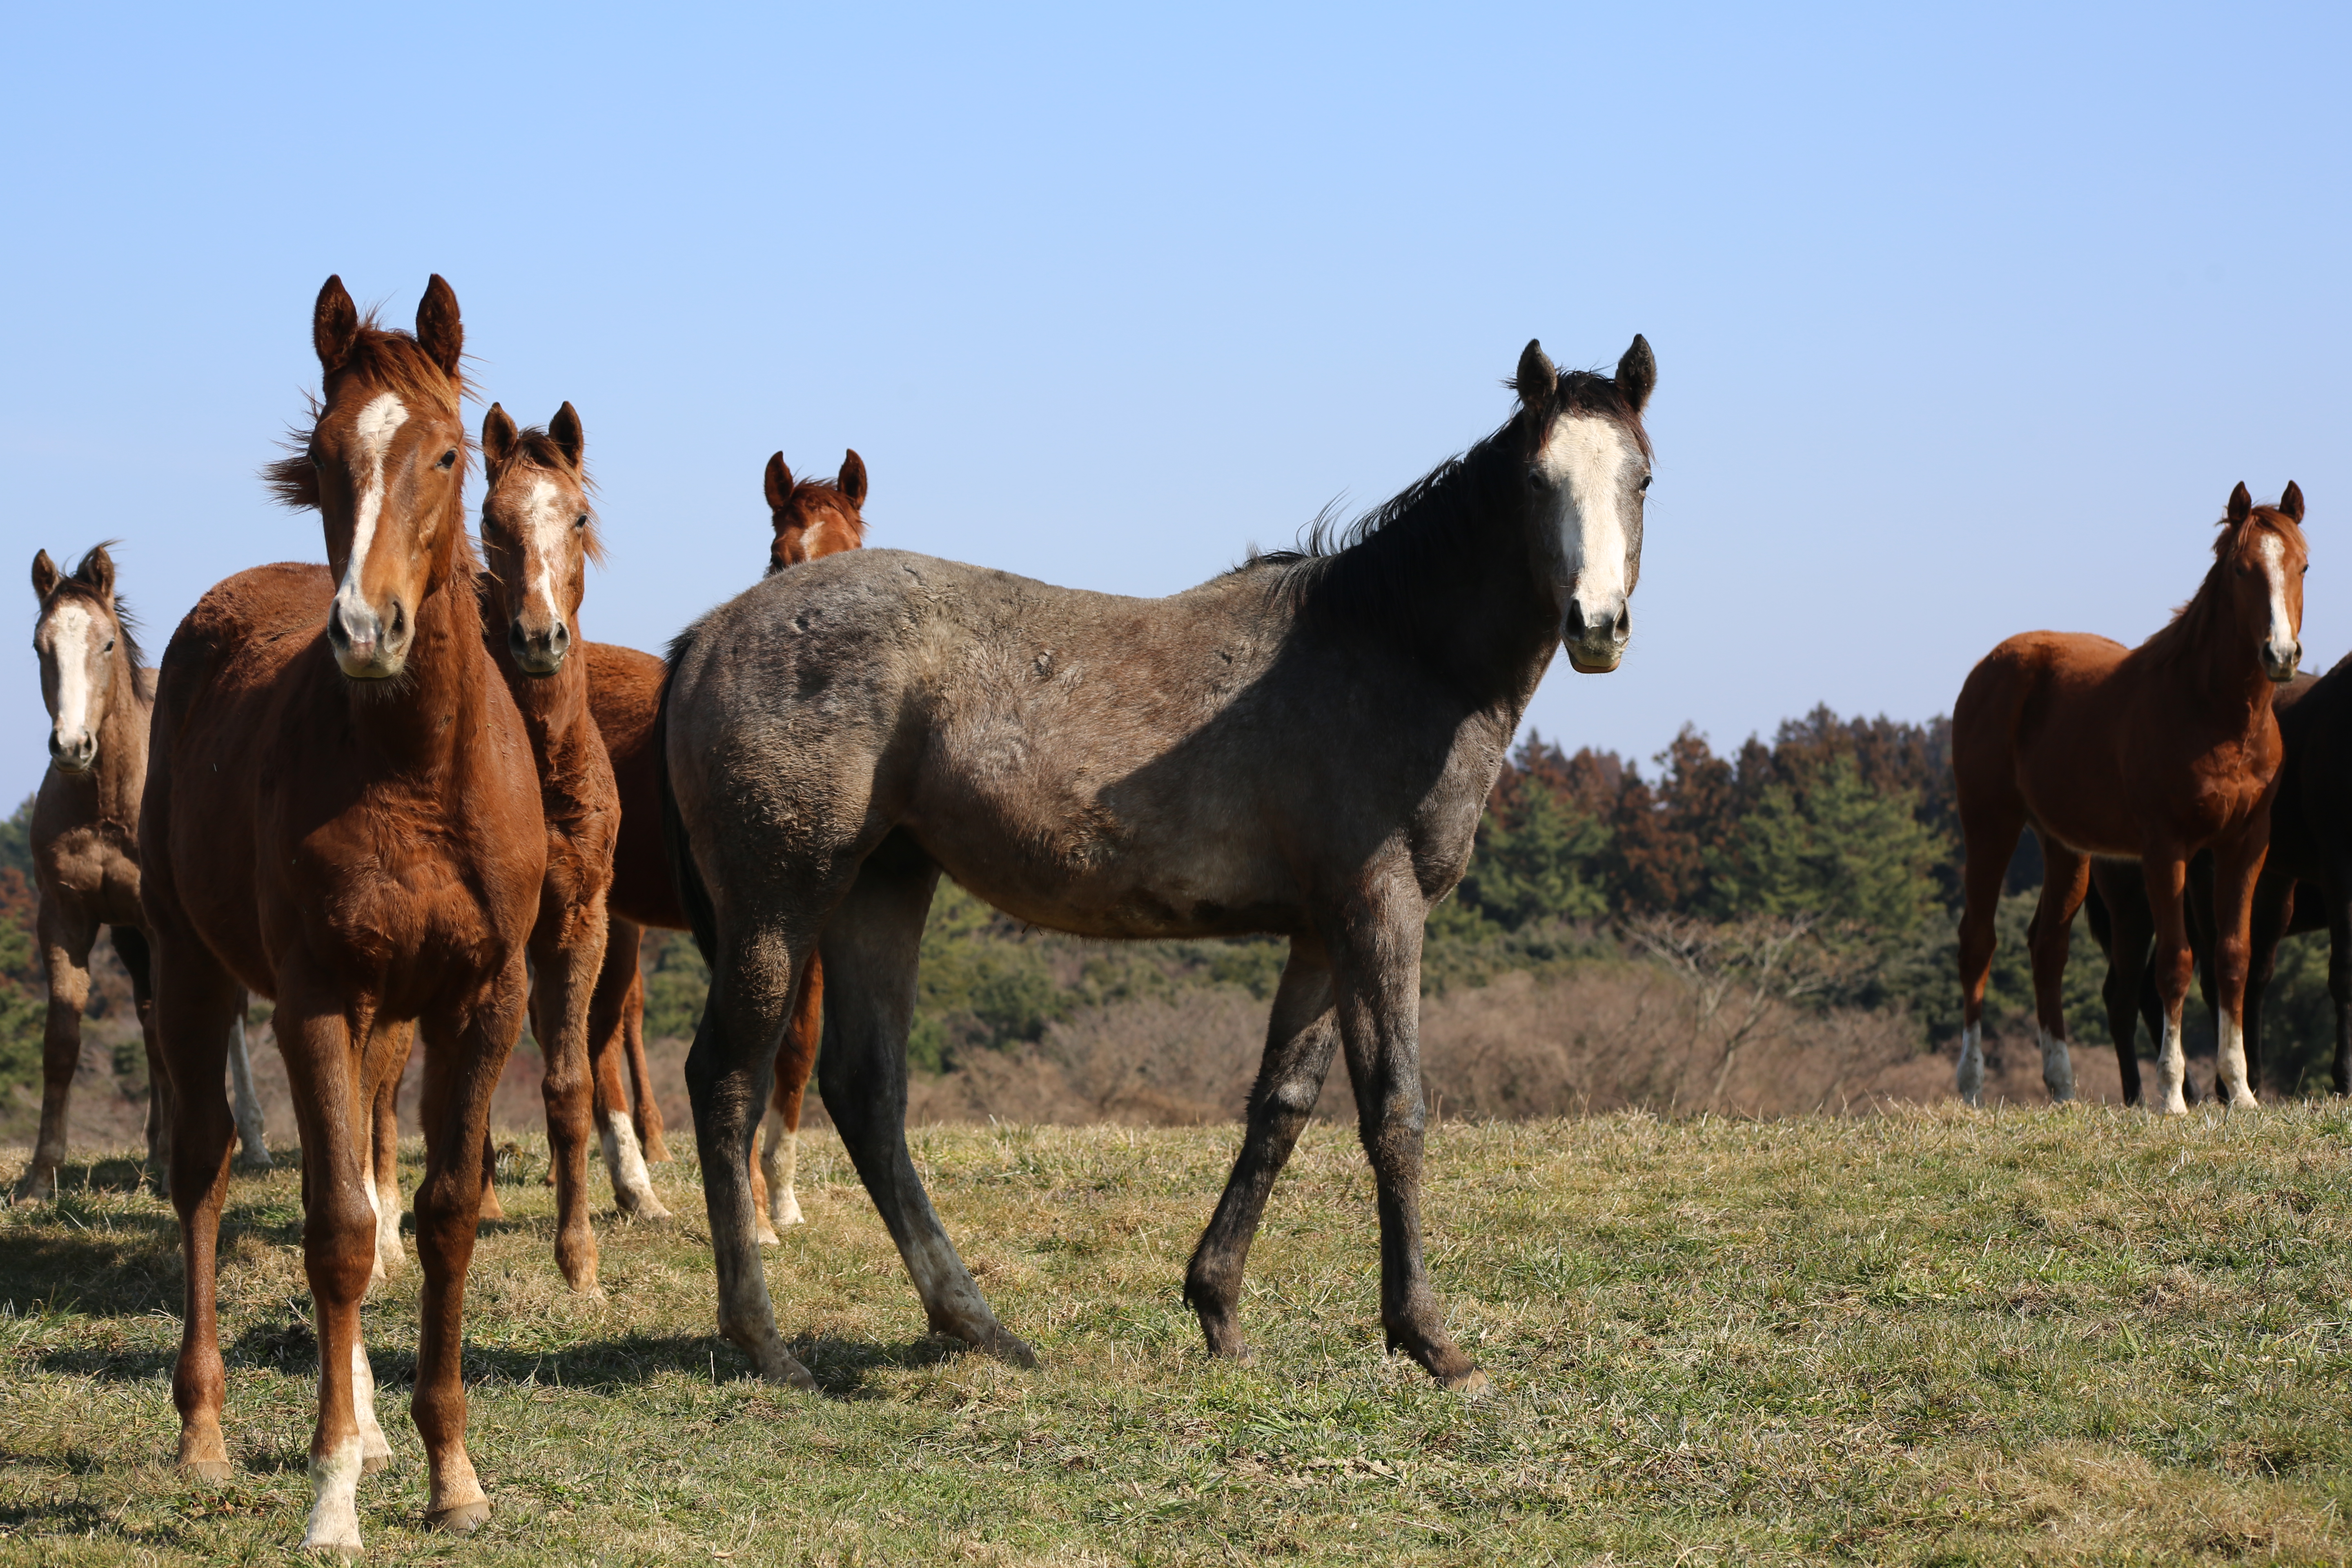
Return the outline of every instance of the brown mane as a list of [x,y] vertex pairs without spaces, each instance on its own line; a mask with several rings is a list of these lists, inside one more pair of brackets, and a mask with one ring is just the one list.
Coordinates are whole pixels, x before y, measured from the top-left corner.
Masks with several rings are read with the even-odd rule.
[[[468,389],[461,374],[445,372],[409,331],[382,328],[373,309],[363,319],[349,355],[330,379],[360,373],[406,402],[431,406],[456,418]],[[320,504],[315,469],[309,456],[312,429],[324,405],[320,395],[306,394],[307,420],[290,426],[280,444],[289,455],[264,466],[260,476],[274,499],[284,506],[316,510]],[[475,445],[469,438],[461,445],[466,461],[470,464]]]

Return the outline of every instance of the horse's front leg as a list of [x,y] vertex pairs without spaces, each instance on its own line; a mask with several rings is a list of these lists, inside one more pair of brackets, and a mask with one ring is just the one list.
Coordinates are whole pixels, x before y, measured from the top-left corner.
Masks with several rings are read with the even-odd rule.
[[1466,1391],[1485,1386],[1486,1377],[1451,1339],[1425,1274],[1420,1215],[1425,1111],[1418,1058],[1419,970],[1424,909],[1408,872],[1390,873],[1359,909],[1344,912],[1326,942],[1332,951],[1338,1019],[1358,1103],[1360,1134],[1374,1171],[1381,1236],[1382,1320],[1390,1349],[1408,1353],[1444,1385]]
[[2182,1013],[2190,982],[2193,961],[2185,923],[2186,857],[2166,851],[2151,851],[2143,856],[2142,870],[2156,929],[2152,965],[2163,1020],[2158,1056],[2158,1110],[2166,1114],[2186,1114],[2187,1105],[2183,1089],[2186,1077],[2185,1049],[2181,1033]]
[[2244,1032],[2246,988],[2251,965],[2252,902],[2268,847],[2269,812],[2266,805],[2259,809],[2238,834],[2214,846],[2214,964],[2217,983],[2219,1097],[2232,1108],[2250,1108],[2257,1103],[2249,1079]]
[[[320,1362],[319,1404],[309,1460],[313,1500],[303,1542],[304,1549],[354,1552],[362,1547],[355,1494],[362,1472],[382,1468],[390,1454],[373,1414],[373,1383],[362,1334],[362,1307],[374,1265],[376,1231],[373,1196],[373,1089],[343,1010],[346,1004],[331,983],[298,973],[281,973],[276,1027],[298,1113],[303,1169],[305,1266],[312,1292]],[[226,1052],[226,1010],[199,1042],[210,1047],[203,1082],[218,1085]],[[219,1122],[219,1163],[225,1173],[230,1125],[225,1100],[216,1093],[187,1097],[205,1103],[208,1119]],[[188,1058],[175,1048],[175,1066]]]
[[1339,1039],[1330,964],[1321,942],[1309,933],[1296,937],[1273,1004],[1265,1057],[1249,1101],[1244,1139],[1219,1205],[1191,1260],[1184,1289],[1213,1355],[1247,1358],[1251,1352],[1237,1324],[1237,1308],[1246,1258],[1273,1185],[1319,1098]]
[[415,1196],[417,1255],[424,1277],[416,1379],[411,1411],[428,1456],[430,1484],[426,1523],[435,1528],[467,1532],[488,1520],[490,1510],[464,1443],[467,1405],[461,1373],[464,1293],[481,1209],[490,1100],[520,1027],[529,993],[523,954],[518,951],[505,969],[454,1015],[423,1019],[425,1057],[421,1119],[427,1130],[427,1169]]
[[560,1268],[574,1291],[598,1297],[596,1241],[589,1215],[587,1162],[593,1126],[593,1083],[589,1057],[590,1007],[605,947],[604,898],[600,892],[574,907],[543,910],[531,940],[533,1025],[545,1061],[542,1092],[557,1187],[558,1226],[555,1249]]
[[44,889],[37,920],[48,992],[43,1046],[43,1087],[40,1120],[32,1160],[17,1188],[18,1200],[47,1201],[56,1194],[56,1173],[68,1154],[68,1126],[72,1085],[80,1057],[82,1012],[89,994],[89,960],[97,924],[50,889]]

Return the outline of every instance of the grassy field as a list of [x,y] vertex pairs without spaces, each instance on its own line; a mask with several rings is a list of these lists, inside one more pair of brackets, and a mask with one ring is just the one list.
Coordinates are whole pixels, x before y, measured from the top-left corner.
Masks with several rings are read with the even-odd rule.
[[[826,1394],[802,1398],[746,1381],[744,1359],[712,1335],[709,1264],[700,1226],[603,1228],[604,1301],[569,1298],[553,1268],[546,1190],[512,1185],[476,1258],[468,1322],[473,1452],[498,1511],[485,1534],[457,1542],[420,1532],[424,1463],[404,1408],[415,1336],[414,1267],[366,1314],[394,1468],[362,1486],[362,1524],[376,1561],[679,1563],[1645,1562],[2343,1562],[2352,1492],[2352,1233],[2345,1188],[2352,1110],[2298,1105],[2166,1121],[2116,1110],[1916,1111],[1870,1119],[1664,1122],[1644,1116],[1436,1129],[1431,1139],[1432,1265],[1455,1331],[1495,1378],[1485,1398],[1450,1396],[1381,1351],[1370,1179],[1348,1132],[1311,1129],[1257,1243],[1246,1317],[1262,1355],[1248,1366],[1209,1363],[1176,1288],[1238,1131],[928,1129],[917,1145],[938,1204],[1002,1317],[1037,1345],[1046,1369],[1025,1374],[929,1340],[880,1224],[829,1136],[803,1159],[808,1223],[771,1255],[781,1321]],[[278,1562],[300,1534],[315,1358],[299,1264],[295,1174],[236,1181],[223,1255],[232,1484],[184,1482],[169,1468],[179,1269],[171,1218],[116,1163],[78,1169],[59,1206],[0,1213],[0,1562]],[[691,1165],[660,1170],[667,1201],[699,1216]]]

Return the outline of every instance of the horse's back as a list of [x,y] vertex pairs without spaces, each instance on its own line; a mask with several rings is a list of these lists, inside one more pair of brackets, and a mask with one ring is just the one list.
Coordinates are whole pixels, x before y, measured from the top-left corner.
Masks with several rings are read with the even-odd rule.
[[619,645],[587,643],[591,710],[608,753],[622,810],[608,905],[615,913],[644,926],[681,929],[687,922],[672,883],[660,832],[659,773],[662,763],[651,743],[666,667],[658,657]]

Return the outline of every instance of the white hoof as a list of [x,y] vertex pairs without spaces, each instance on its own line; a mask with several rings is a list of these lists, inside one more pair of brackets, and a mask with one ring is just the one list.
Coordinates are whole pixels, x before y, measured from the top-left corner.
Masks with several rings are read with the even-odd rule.
[[356,1488],[363,1462],[361,1439],[355,1436],[343,1441],[335,1452],[323,1458],[312,1457],[309,1468],[315,1497],[301,1545],[305,1551],[355,1554],[362,1549],[355,1506]]

